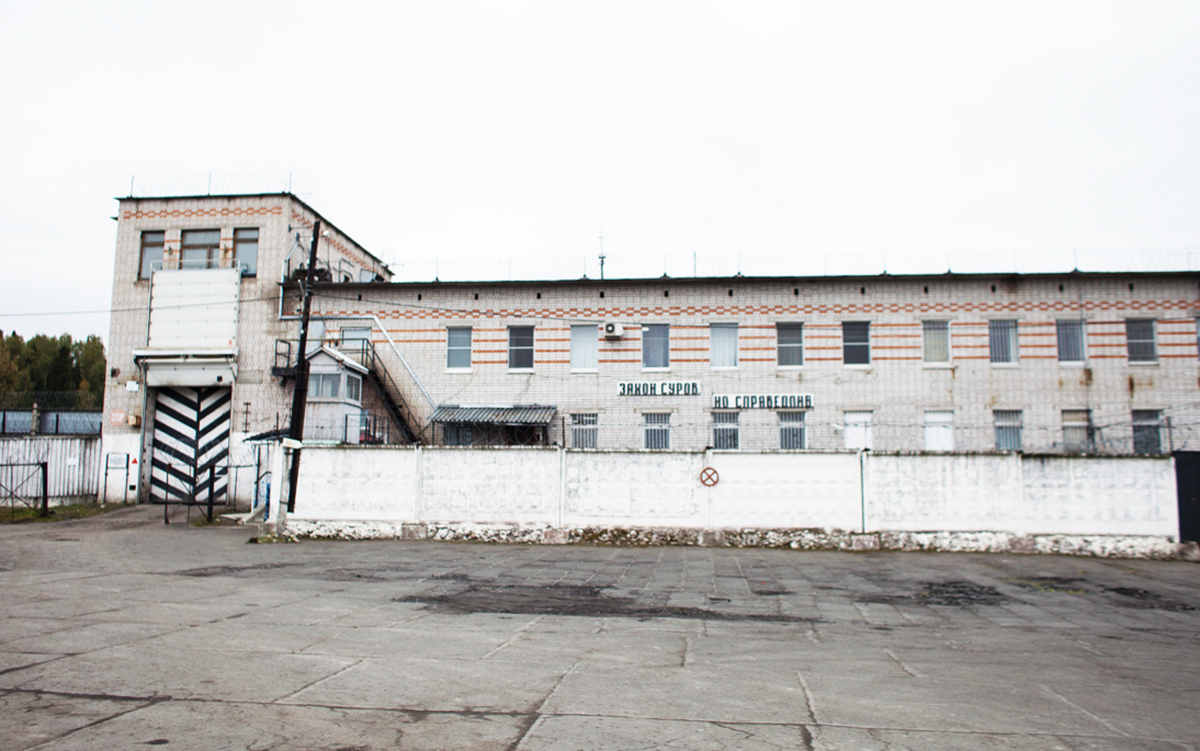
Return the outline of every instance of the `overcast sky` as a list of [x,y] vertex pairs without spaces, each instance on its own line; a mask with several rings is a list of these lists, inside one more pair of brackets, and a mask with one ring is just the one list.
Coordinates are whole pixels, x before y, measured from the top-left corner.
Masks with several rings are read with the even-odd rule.
[[296,191],[334,224],[392,264],[399,280],[599,277],[600,232],[608,258],[604,276],[871,273],[1200,267],[1200,2],[613,2],[499,2],[287,3],[39,2],[0,0],[3,272],[0,276],[0,330],[107,337],[106,314],[13,316],[109,308],[118,197],[138,185],[189,185],[183,176],[234,175],[280,188],[290,172]]

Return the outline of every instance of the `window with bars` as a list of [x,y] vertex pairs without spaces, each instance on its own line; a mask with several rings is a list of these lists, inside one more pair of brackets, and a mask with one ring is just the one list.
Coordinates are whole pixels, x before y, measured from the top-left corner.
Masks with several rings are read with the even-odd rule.
[[923,346],[924,362],[935,364],[949,363],[950,358],[950,344],[949,321],[923,321]]
[[1157,357],[1155,337],[1155,319],[1126,319],[1126,331],[1128,362],[1152,363],[1157,361]]
[[669,341],[669,324],[648,324],[642,326],[643,368],[668,368],[670,364]]
[[196,269],[219,268],[219,259],[220,230],[186,230],[182,231],[181,248],[181,269]]
[[989,347],[990,363],[995,364],[1010,364],[1017,363],[1019,358],[1018,335],[1017,320],[990,320],[989,325]]
[[508,366],[510,370],[531,370],[534,366],[534,326],[511,326],[509,330],[509,357]]
[[1062,410],[1063,447],[1066,451],[1080,453],[1091,453],[1094,449],[1094,428],[1092,424],[1090,410],[1082,409]]
[[710,365],[715,368],[729,368],[738,366],[738,328],[737,324],[710,324]]
[[739,413],[735,412],[712,412],[713,422],[713,448],[718,449],[739,449]]
[[843,362],[847,365],[870,365],[870,322],[852,322],[848,321],[842,323],[843,335]]
[[154,269],[161,269],[163,259],[165,243],[165,231],[146,231],[141,234],[141,255],[139,279],[149,279]]
[[453,327],[447,329],[447,369],[454,369],[469,370],[471,367],[472,327]]
[[1084,363],[1086,353],[1085,348],[1085,322],[1081,320],[1058,320],[1056,324],[1058,359],[1060,363]]
[[598,415],[594,413],[582,413],[580,414],[571,414],[571,429],[572,447],[579,449],[595,449],[598,445]]
[[654,450],[670,450],[670,413],[647,413],[643,415],[644,421],[644,448]]
[[1162,453],[1161,438],[1161,429],[1162,423],[1161,412],[1157,410],[1133,410],[1132,416],[1133,453],[1141,455],[1156,455]]
[[571,326],[571,341],[570,366],[572,371],[596,371],[598,367],[598,327],[593,324]]
[[798,450],[806,448],[805,439],[805,412],[778,412],[780,435],[780,450]]
[[1023,416],[1021,410],[994,410],[993,414],[996,449],[1000,451],[1022,451],[1022,424]]
[[782,367],[803,366],[803,323],[780,323],[776,325],[777,335],[777,365]]
[[256,276],[257,270],[257,264],[259,233],[259,228],[240,228],[234,230],[234,242],[235,260],[243,276]]

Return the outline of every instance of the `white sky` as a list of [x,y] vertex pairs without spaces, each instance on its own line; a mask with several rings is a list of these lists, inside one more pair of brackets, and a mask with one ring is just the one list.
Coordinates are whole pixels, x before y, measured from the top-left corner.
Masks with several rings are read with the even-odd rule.
[[1200,3],[1192,2],[629,2],[505,2],[283,3],[43,2],[0,0],[1,218],[5,238],[0,286],[0,330],[107,336],[107,315],[10,315],[107,309],[110,299],[117,195],[127,195],[131,176],[293,174],[311,205],[370,250],[392,262],[399,280],[596,277],[602,229],[608,278],[651,275],[796,274],[1021,270],[1200,268]]

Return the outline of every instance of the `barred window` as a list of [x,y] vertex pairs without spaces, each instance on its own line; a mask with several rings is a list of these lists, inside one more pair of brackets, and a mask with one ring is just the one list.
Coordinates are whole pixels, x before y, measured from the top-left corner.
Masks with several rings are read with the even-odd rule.
[[470,369],[471,363],[472,329],[468,327],[447,328],[447,369]]
[[779,412],[778,416],[780,431],[780,450],[797,450],[806,448],[805,439],[805,412]]
[[670,450],[670,413],[647,413],[643,415],[644,421],[644,445],[646,449],[661,450]]
[[583,413],[581,414],[571,414],[571,425],[572,447],[583,449],[596,449],[598,444],[598,415],[594,413]]
[[670,364],[669,341],[669,324],[650,324],[642,326],[643,368],[667,368]]
[[948,363],[950,358],[949,321],[923,321],[924,363]]
[[534,365],[534,326],[514,326],[509,328],[509,360],[508,365],[509,369],[532,369]]
[[1058,355],[1059,362],[1068,363],[1085,362],[1085,322],[1081,320],[1058,320],[1056,324]]
[[782,366],[803,366],[803,323],[780,323],[776,325],[777,331],[777,365]]
[[1062,411],[1063,444],[1065,449],[1070,452],[1087,453],[1094,451],[1094,428],[1091,421],[1090,410],[1068,409]]
[[1022,410],[995,410],[993,413],[996,449],[1000,451],[1022,451]]
[[990,362],[994,364],[1005,364],[1018,362],[1019,355],[1018,338],[1018,328],[1016,320],[990,320],[989,325],[989,340]]
[[711,324],[710,329],[710,363],[712,367],[736,367],[738,363],[738,324]]
[[870,322],[847,322],[842,323],[843,333],[843,360],[845,365],[861,365],[870,364],[870,340],[869,336]]
[[735,412],[712,412],[713,422],[713,448],[718,449],[739,449],[739,413]]
[[1132,418],[1133,450],[1135,454],[1144,455],[1156,455],[1162,453],[1161,440],[1161,413],[1157,410],[1133,410]]
[[1126,319],[1126,331],[1128,358],[1128,362],[1157,362],[1157,356],[1155,338],[1155,319]]

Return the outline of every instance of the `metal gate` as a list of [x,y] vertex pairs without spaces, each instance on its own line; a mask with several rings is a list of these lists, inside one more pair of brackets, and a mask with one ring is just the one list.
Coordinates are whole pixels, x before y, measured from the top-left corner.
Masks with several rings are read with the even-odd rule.
[[154,503],[210,506],[224,504],[227,491],[227,465],[231,418],[231,388],[204,388],[160,387],[157,392],[151,455],[150,501]]
[[1181,541],[1200,541],[1200,452],[1187,452],[1181,451],[1174,454],[1177,488],[1178,510]]

